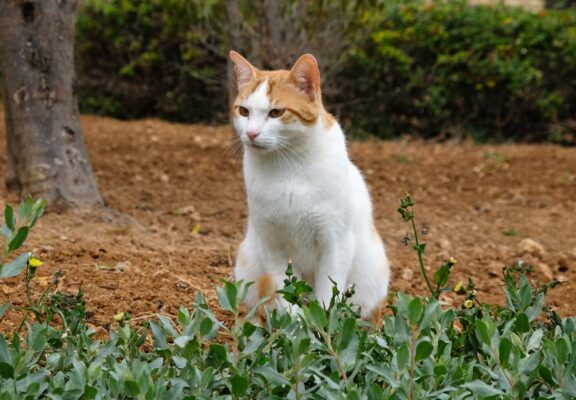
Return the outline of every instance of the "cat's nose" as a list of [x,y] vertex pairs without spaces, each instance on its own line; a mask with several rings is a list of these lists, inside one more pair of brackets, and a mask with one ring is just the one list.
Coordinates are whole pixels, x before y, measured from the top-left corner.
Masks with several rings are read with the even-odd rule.
[[258,137],[260,133],[255,131],[247,131],[247,133],[246,133],[250,140],[253,141]]

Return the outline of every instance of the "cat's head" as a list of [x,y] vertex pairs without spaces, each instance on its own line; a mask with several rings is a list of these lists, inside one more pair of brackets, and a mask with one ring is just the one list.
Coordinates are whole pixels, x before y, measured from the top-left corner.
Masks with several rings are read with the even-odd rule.
[[281,148],[287,148],[294,145],[311,131],[316,126],[318,119],[323,117],[324,111],[321,100],[320,76],[317,62],[313,55],[307,54],[300,57],[290,70],[264,71],[258,69],[235,51],[230,51],[230,58],[235,66],[238,89],[238,95],[233,106],[234,125],[242,143],[247,147],[261,153],[266,153]]

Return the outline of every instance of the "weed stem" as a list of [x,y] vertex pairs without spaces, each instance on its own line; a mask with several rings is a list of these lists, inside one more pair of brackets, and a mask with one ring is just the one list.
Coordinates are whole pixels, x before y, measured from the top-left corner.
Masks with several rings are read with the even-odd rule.
[[414,237],[415,243],[415,248],[417,251],[420,268],[425,281],[428,288],[433,297],[437,299],[438,297],[438,292],[434,291],[429,280],[425,267],[423,259],[423,252],[419,238],[415,222],[414,221],[414,214],[412,210],[412,217],[410,220],[413,230]]

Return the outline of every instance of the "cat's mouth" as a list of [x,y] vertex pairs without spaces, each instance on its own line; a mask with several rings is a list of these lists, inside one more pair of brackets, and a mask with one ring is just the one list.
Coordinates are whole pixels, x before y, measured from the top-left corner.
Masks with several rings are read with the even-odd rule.
[[248,144],[250,145],[249,146],[257,150],[268,150],[268,147],[266,147],[262,145],[252,142]]

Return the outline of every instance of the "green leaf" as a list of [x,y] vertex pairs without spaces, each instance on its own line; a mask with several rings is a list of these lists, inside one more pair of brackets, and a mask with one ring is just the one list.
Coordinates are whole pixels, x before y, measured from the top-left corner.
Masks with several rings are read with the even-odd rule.
[[163,330],[156,322],[152,321],[148,324],[150,324],[150,328],[152,332],[154,347],[157,349],[162,350],[167,348],[168,346],[166,336]]
[[245,394],[248,388],[248,380],[246,377],[239,375],[234,375],[231,379],[232,393],[236,398],[241,396]]
[[553,387],[557,387],[559,385],[558,384],[554,378],[551,371],[546,367],[542,365],[539,368],[539,374],[542,379],[546,382]]
[[201,390],[205,390],[209,388],[213,383],[213,379],[215,374],[215,372],[214,368],[210,367],[209,367],[202,373],[200,381],[200,386]]
[[512,348],[513,348],[512,342],[507,338],[502,338],[499,345],[499,357],[501,364],[506,368],[510,367],[509,366],[509,360]]
[[260,367],[253,368],[253,373],[262,375],[268,383],[275,385],[289,385],[290,381],[285,377],[282,374],[278,373],[276,369],[269,366],[264,366]]
[[504,393],[502,391],[480,380],[476,380],[471,382],[465,383],[461,386],[471,391],[474,396],[487,397],[501,395]]
[[225,282],[225,290],[228,301],[232,309],[231,311],[237,311],[237,303],[238,291],[236,285],[230,282]]
[[526,346],[526,352],[529,352],[538,348],[539,347],[544,333],[542,329],[537,329],[537,330],[533,332]]
[[126,393],[131,396],[138,396],[140,393],[140,389],[138,383],[132,380],[125,380],[124,383],[126,389]]
[[340,343],[339,348],[340,351],[345,350],[348,345],[354,336],[356,326],[356,322],[355,318],[349,318],[344,321],[344,323],[342,327],[342,331]]
[[11,232],[13,232],[16,230],[14,214],[13,208],[10,205],[6,204],[5,209],[5,221],[6,225]]
[[6,224],[3,224],[1,228],[0,229],[0,234],[6,238],[6,239],[10,239],[12,235],[12,233],[9,228],[8,228]]
[[33,213],[32,219],[30,221],[28,225],[32,228],[40,217],[41,217],[45,210],[45,207],[47,203],[46,200],[40,199],[34,203],[32,211]]
[[26,200],[21,202],[18,208],[18,217],[21,221],[29,218],[33,205],[33,200],[31,196],[29,196]]
[[438,320],[441,313],[439,302],[435,300],[433,300],[426,306],[423,317],[419,325],[420,330],[427,329],[433,322]]
[[226,349],[223,345],[214,343],[210,345],[206,359],[206,365],[216,368],[220,368],[227,360],[227,353]]
[[36,352],[44,350],[46,346],[47,342],[47,338],[46,334],[48,330],[48,327],[40,325],[39,323],[35,323],[31,328],[26,338],[26,341],[28,348]]
[[9,308],[10,307],[10,303],[7,303],[0,305],[0,320]]
[[237,296],[237,289],[235,285],[228,281],[224,283],[224,287],[217,288],[218,302],[222,309],[233,312],[237,311],[237,306],[236,302]]
[[489,346],[490,346],[491,342],[491,336],[487,322],[482,320],[478,320],[476,326],[476,330],[475,328],[476,335],[480,342]]
[[520,333],[525,333],[529,331],[530,330],[530,326],[528,318],[525,313],[520,313],[517,317],[514,323],[514,327],[517,332]]
[[434,348],[432,344],[427,340],[424,340],[417,344],[416,349],[415,361],[418,362],[427,358],[432,354]]
[[305,312],[308,311],[309,318],[312,324],[316,329],[321,331],[324,330],[328,323],[328,322],[325,310],[316,302],[311,302]]
[[446,264],[444,264],[438,269],[434,275],[433,279],[436,284],[440,287],[444,287],[447,283],[449,278],[450,272],[450,267]]
[[203,318],[201,322],[199,327],[199,331],[202,336],[205,336],[209,334],[212,330],[214,324],[213,323],[211,319],[206,317],[207,318]]
[[397,366],[399,370],[399,372],[402,371],[408,366],[410,354],[410,351],[407,344],[405,342],[398,350],[396,355],[397,359]]
[[557,359],[560,364],[564,364],[568,357],[570,350],[568,343],[566,339],[562,337],[561,337],[556,340],[554,345]]
[[402,292],[398,292],[397,295],[397,306],[398,314],[407,319],[408,319],[408,314],[409,304],[411,303],[412,299],[410,296]]
[[297,349],[298,354],[305,354],[308,350],[310,348],[311,340],[309,337],[304,337],[306,338],[303,338],[298,342]]
[[423,306],[421,300],[417,297],[410,302],[410,303],[408,307],[408,318],[410,321],[414,326],[418,326],[418,322],[419,322],[422,316],[423,310]]
[[14,367],[11,365],[5,362],[0,362],[0,377],[4,378],[5,379],[9,379],[14,377]]
[[91,386],[87,384],[84,389],[84,392],[82,398],[84,400],[91,400],[95,399],[98,393],[98,390],[92,386]]
[[28,236],[29,228],[28,226],[23,226],[18,229],[18,230],[16,234],[13,239],[9,242],[8,249],[9,251],[13,251],[20,247],[24,242]]
[[22,253],[11,262],[0,267],[0,278],[10,278],[16,276],[22,272],[25,268],[30,255],[29,253]]

